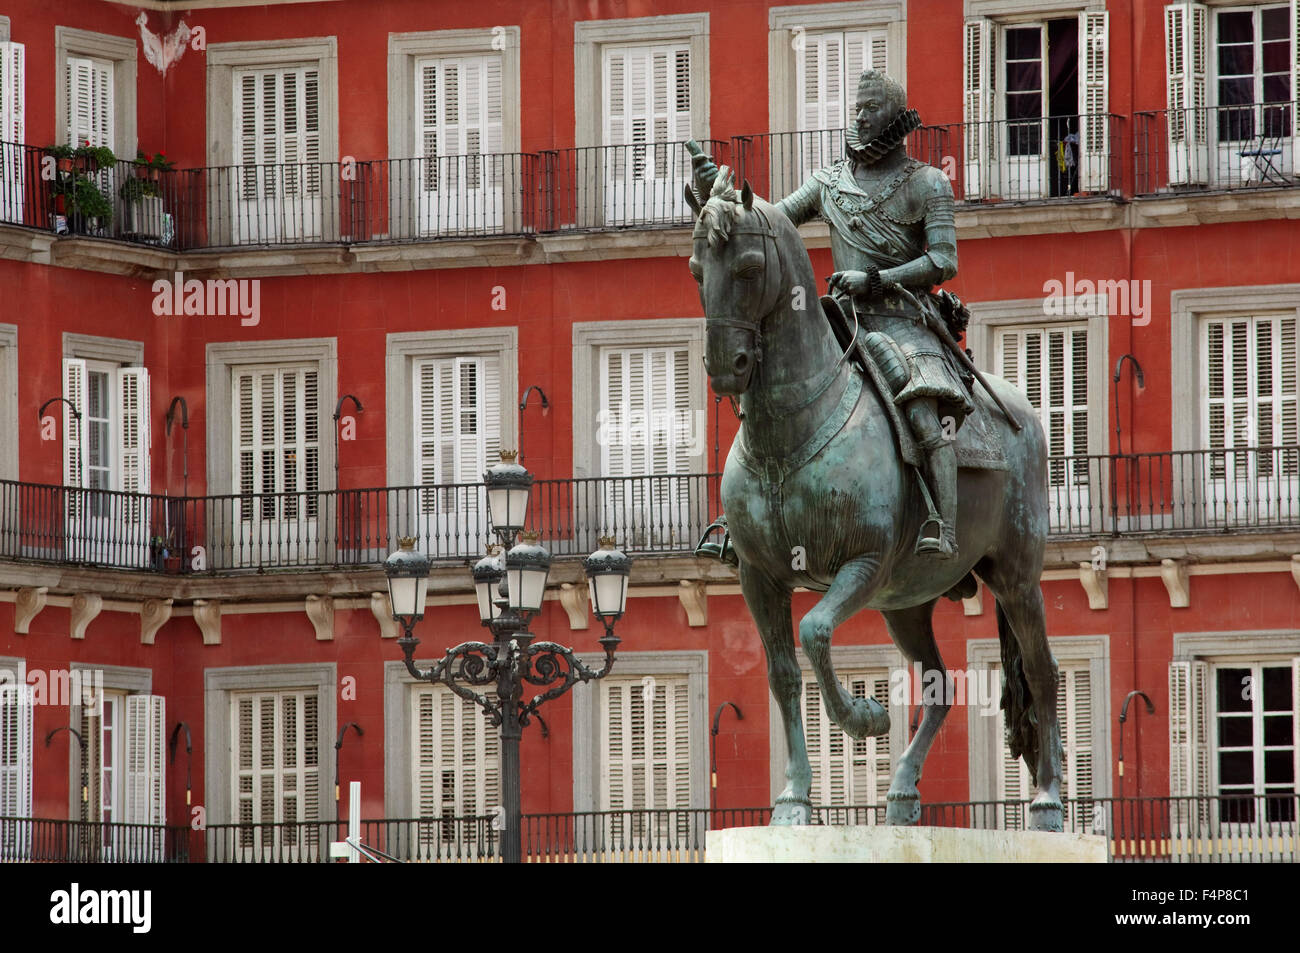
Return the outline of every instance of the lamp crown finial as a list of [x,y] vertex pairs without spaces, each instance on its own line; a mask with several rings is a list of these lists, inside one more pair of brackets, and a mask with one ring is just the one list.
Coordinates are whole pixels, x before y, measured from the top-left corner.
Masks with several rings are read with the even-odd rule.
[[616,540],[614,536],[611,535],[607,536],[601,536],[599,539],[599,544],[602,549],[612,549],[616,548]]
[[398,541],[400,549],[406,551],[414,550],[415,545],[418,540],[414,537],[399,537]]
[[500,452],[501,461],[505,462],[515,462],[518,455],[517,451],[502,449]]

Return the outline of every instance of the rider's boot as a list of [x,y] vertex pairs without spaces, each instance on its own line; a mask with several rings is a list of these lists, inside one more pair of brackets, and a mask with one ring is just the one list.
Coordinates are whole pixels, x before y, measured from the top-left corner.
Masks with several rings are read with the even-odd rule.
[[957,544],[955,530],[956,506],[956,454],[951,437],[945,433],[932,401],[918,400],[908,406],[908,416],[918,443],[926,455],[926,479],[938,511],[938,519],[930,518],[924,522],[914,551],[918,555],[927,555],[937,559],[951,559],[957,555]]

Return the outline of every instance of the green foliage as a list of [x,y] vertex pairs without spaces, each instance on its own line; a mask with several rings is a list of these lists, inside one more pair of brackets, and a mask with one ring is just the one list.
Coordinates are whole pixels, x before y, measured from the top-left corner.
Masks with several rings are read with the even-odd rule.
[[98,185],[91,177],[78,173],[59,175],[52,185],[52,193],[65,196],[69,214],[76,214],[86,219],[98,219],[105,225],[112,219],[112,205],[108,197],[103,194]]
[[149,197],[161,197],[160,184],[151,180],[132,177],[125,180],[119,190],[119,196],[125,201],[134,201]]

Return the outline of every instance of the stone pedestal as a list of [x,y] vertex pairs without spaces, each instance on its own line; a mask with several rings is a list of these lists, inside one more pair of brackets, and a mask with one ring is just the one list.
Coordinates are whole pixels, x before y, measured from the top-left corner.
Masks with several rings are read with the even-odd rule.
[[1101,835],[924,827],[857,826],[795,826],[734,828],[707,832],[706,860],[711,863],[807,863],[818,862],[923,863],[930,862],[1027,863],[1106,863],[1107,855],[1106,839]]

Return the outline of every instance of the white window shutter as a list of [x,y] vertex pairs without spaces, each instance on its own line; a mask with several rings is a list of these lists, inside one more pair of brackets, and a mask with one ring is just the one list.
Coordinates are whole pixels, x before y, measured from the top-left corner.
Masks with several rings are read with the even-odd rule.
[[165,698],[155,695],[131,695],[126,698],[125,807],[126,823],[160,825],[166,824],[165,803],[165,743],[166,733]]
[[988,18],[971,18],[965,22],[964,78],[965,162],[966,169],[965,198],[981,198],[993,195],[993,185],[997,180],[997,154],[999,139],[994,121],[996,96],[996,45],[998,32],[995,24]]
[[[996,336],[995,372],[1024,393],[1042,420],[1051,456],[1084,455],[1088,452],[1088,350],[1086,325],[1066,325],[1041,328],[999,329]],[[1053,470],[1053,483],[1064,479],[1065,470]]]
[[[242,693],[231,696],[232,811],[236,822],[247,824],[310,821],[320,819],[320,778],[319,697],[314,691],[290,691]],[[240,845],[252,846],[261,835],[267,838],[261,846],[269,848],[273,832],[248,831]]]
[[0,142],[22,144],[25,140],[25,49],[23,44],[8,41],[0,43]]
[[1208,8],[1200,3],[1178,2],[1165,7],[1167,90],[1168,183],[1172,185],[1205,184],[1209,176],[1207,98]]
[[888,49],[887,32],[884,28],[875,30],[851,31],[844,33],[844,76],[843,85],[846,105],[846,124],[851,120],[860,74],[869,68],[887,73],[888,61]]
[[117,374],[119,424],[117,430],[118,441],[117,454],[118,474],[117,489],[124,492],[146,494],[150,492],[150,473],[149,458],[151,446],[150,419],[150,380],[148,370],[142,367],[121,368]]
[[[803,684],[803,706],[808,754],[812,771],[812,798],[815,805],[827,807],[850,807],[883,805],[892,774],[891,748],[889,734],[855,741],[832,722],[823,702],[820,686],[814,676],[806,675]],[[885,705],[889,705],[889,681],[887,672],[841,673],[841,682],[855,698],[873,697]]]
[[1083,112],[1080,118],[1080,170],[1079,189],[1085,192],[1100,192],[1109,187],[1110,157],[1108,114],[1108,62],[1109,56],[1108,11],[1081,11],[1078,15],[1078,35],[1080,39],[1079,64],[1079,100]]
[[[1169,668],[1170,698],[1170,795],[1175,798],[1204,797],[1210,794],[1210,684],[1208,663],[1197,661],[1173,661]],[[1173,810],[1176,816],[1185,820],[1193,813],[1186,804],[1175,804]]]
[[647,676],[640,679],[605,680],[600,683],[599,696],[604,723],[601,741],[601,811],[628,811],[648,809],[683,809],[691,807],[691,781],[693,753],[691,749],[689,713],[689,683],[685,677]]
[[76,148],[90,139],[93,133],[94,87],[94,68],[91,59],[68,56],[66,66],[65,87],[68,116],[65,130],[68,144]]
[[[83,450],[83,436],[87,379],[86,361],[68,358],[63,360],[64,374],[64,395],[82,416],[80,421],[66,402],[63,406],[64,414],[63,424],[64,444],[64,486],[84,489],[88,484],[87,462]],[[78,515],[81,499],[75,495],[70,505],[71,509],[70,516]]]
[[85,813],[80,819],[91,821],[102,821],[104,796],[102,787],[104,766],[103,738],[104,710],[103,706],[90,706],[82,705],[80,709],[79,730],[84,740],[83,760],[78,763],[78,775],[72,779],[73,789],[78,789],[82,797],[82,809]]
[[0,817],[30,817],[32,810],[32,777],[33,687],[21,683],[0,685]]
[[800,113],[798,127],[800,131],[815,131],[841,129],[845,124],[844,57],[844,35],[838,32],[804,35],[796,76],[797,97]]
[[415,775],[415,806],[419,817],[469,817],[489,815],[500,803],[499,733],[488,724],[479,706],[460,697],[444,686],[415,689],[414,699],[415,729],[412,734]]

